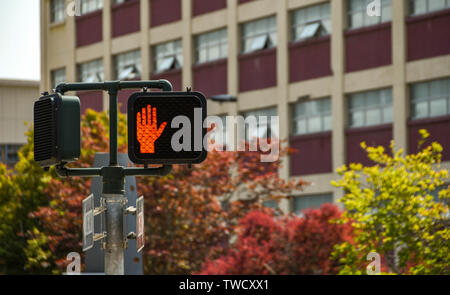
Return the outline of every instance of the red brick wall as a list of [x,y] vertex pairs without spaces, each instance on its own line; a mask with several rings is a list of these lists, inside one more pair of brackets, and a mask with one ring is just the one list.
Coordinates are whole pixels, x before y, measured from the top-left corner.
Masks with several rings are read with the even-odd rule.
[[195,65],[193,68],[193,90],[202,92],[206,97],[208,97],[219,94],[224,94],[228,93],[227,86],[227,59],[222,59],[217,61],[216,61],[199,65]]
[[409,153],[417,153],[418,149],[418,143],[421,138],[419,134],[419,129],[426,129],[430,134],[430,136],[425,143],[424,147],[428,146],[431,143],[436,141],[443,146],[442,161],[450,161],[450,116],[441,116],[443,117],[430,118],[426,119],[414,120],[408,122],[409,144]]
[[393,137],[392,124],[385,124],[376,126],[348,129],[346,132],[346,154],[347,164],[352,163],[360,163],[366,166],[375,165],[372,161],[368,159],[367,154],[361,147],[360,143],[364,141],[367,146],[383,146],[388,153],[390,149],[390,143]]
[[96,111],[103,111],[103,92],[101,91],[81,91],[83,92],[78,92],[77,95],[80,99],[81,107],[81,114],[84,114],[88,108],[92,109]]
[[450,54],[450,9],[428,14],[411,17],[407,19],[408,49],[408,61],[411,61],[421,59]]
[[239,58],[239,86],[240,92],[242,92],[272,87],[277,85],[276,55],[276,48],[267,49],[242,55]]
[[211,12],[217,10],[222,9],[227,7],[227,1],[225,0],[193,0],[192,7],[193,11],[192,12],[193,16],[195,16]]
[[173,70],[157,74],[153,74],[151,77],[152,80],[165,79],[171,82],[174,91],[181,91],[183,87],[182,86],[182,73],[181,69],[175,69],[177,70]]
[[323,133],[290,137],[290,147],[298,150],[290,156],[290,162],[291,176],[296,176],[332,172],[332,151],[331,132],[325,132]]
[[141,90],[137,89],[125,89],[127,90],[123,90],[119,91],[118,96],[118,100],[119,108],[120,112],[126,114],[127,110],[127,107],[128,99],[132,94],[137,92],[141,92]]
[[392,63],[392,56],[391,23],[387,23],[353,30],[351,30],[345,33],[346,53],[346,72],[352,72],[388,65]]
[[102,10],[98,10],[81,16],[76,16],[76,41],[77,47],[79,47],[91,44],[102,41]]
[[153,27],[181,20],[181,0],[150,0],[150,12],[151,20],[150,26]]
[[117,5],[112,6],[112,36],[115,37],[139,31],[140,29],[140,0],[131,0]]
[[326,36],[317,39],[313,39],[295,43],[291,43],[289,47],[289,56],[290,60],[289,65],[289,82],[294,82],[317,78],[325,76],[331,75],[330,54],[331,56],[330,47],[330,37]]

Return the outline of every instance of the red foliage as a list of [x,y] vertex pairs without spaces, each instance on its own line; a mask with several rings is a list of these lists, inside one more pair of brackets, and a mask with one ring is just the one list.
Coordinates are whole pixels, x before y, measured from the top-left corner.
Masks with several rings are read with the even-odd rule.
[[[170,177],[162,178],[140,178],[138,186],[139,192],[144,195],[146,202],[146,224],[151,226],[147,241],[145,269],[146,273],[159,274],[189,274],[200,270],[211,248],[228,245],[230,238],[235,233],[235,227],[240,219],[249,211],[257,209],[271,211],[263,208],[261,200],[278,199],[290,194],[293,190],[301,188],[302,182],[286,182],[278,177],[278,173],[273,173],[280,167],[278,162],[270,163],[274,168],[268,169],[263,173],[254,173],[260,165],[259,156],[255,153],[244,157],[242,153],[232,152],[210,152],[206,161],[189,169],[182,166],[175,166]],[[238,164],[245,160],[245,168]],[[238,173],[232,173],[235,167]]]
[[[217,249],[216,253],[220,253],[220,247],[226,247],[234,233],[239,220],[248,212],[253,210],[272,211],[263,207],[261,202],[270,199],[278,200],[290,195],[292,191],[302,189],[303,181],[286,181],[278,177],[279,161],[262,165],[259,152],[220,152],[214,151],[209,153],[206,161],[189,169],[185,166],[175,165],[171,174],[166,177],[141,177],[137,179],[138,193],[145,197],[146,235],[146,245],[144,249],[144,272],[152,274],[189,274],[200,270],[202,264],[212,249]],[[69,252],[76,251],[81,253],[82,228],[81,211],[81,200],[90,194],[90,180],[75,177],[62,179],[55,176],[46,190],[50,204],[41,208],[32,215],[39,220],[44,234],[50,239],[49,246],[53,254],[52,260],[63,270],[66,256]],[[106,152],[108,148],[105,123],[97,113],[88,113],[85,118],[82,130],[83,155],[76,165],[83,167],[91,167],[95,152]],[[126,151],[126,145],[119,145],[119,152]],[[280,158],[286,152],[280,151]]]
[[[35,212],[30,213],[30,217],[38,219],[42,229],[49,241],[48,246],[53,256],[53,261],[59,269],[64,271],[69,262],[65,259],[70,252],[74,252],[82,253],[82,200],[90,194],[91,179],[77,177],[73,177],[62,179],[55,175],[48,184],[44,191],[48,198],[48,206],[41,207]],[[82,150],[88,152],[81,157],[81,160],[71,167],[89,167],[93,164],[94,152],[92,151],[105,152],[108,150],[108,141],[105,135],[107,133],[103,124],[99,121],[93,121],[82,127]]]
[[274,217],[267,213],[259,211],[249,212],[239,223],[239,235],[236,242],[223,251],[221,256],[207,260],[199,274],[217,274],[222,275],[241,274],[245,275],[264,274],[334,274],[338,272],[337,263],[330,258],[335,244],[350,240],[350,225],[338,225],[329,221],[340,217],[341,213],[335,205],[325,204],[319,209],[305,211],[304,217],[300,218],[296,216],[288,217]]

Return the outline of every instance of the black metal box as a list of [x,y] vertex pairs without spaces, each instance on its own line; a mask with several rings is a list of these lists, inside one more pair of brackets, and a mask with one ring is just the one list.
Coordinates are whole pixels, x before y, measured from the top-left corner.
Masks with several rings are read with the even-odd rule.
[[75,161],[80,157],[81,149],[80,116],[80,101],[78,97],[74,96],[64,96],[58,93],[46,95],[39,98],[34,104],[34,159],[41,167],[47,167],[61,163]]

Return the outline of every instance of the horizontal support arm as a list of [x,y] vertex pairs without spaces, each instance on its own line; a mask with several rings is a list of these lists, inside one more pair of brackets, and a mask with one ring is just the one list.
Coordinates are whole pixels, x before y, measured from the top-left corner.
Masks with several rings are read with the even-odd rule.
[[112,81],[93,83],[62,83],[56,86],[55,92],[61,93],[63,94],[68,91],[80,91],[99,90],[103,90],[112,92],[116,92],[123,89],[137,89],[145,87],[151,89],[160,89],[164,91],[172,91],[172,86],[170,82],[166,80],[162,79],[160,80],[138,81]]
[[[170,174],[172,170],[172,165],[166,165],[156,168],[135,168],[131,167],[131,168],[126,167],[122,168],[122,175],[125,176],[166,176]],[[62,165],[59,165],[55,167],[56,169],[56,173],[61,177],[68,177],[72,176],[85,177],[92,177],[103,176],[102,168],[67,168]]]
[[101,168],[67,168],[62,165],[58,165],[54,168],[56,169],[56,173],[61,177],[79,176],[82,177],[90,177],[101,176]]
[[125,168],[125,175],[128,176],[166,176],[170,174],[172,170],[172,165],[164,165],[164,166],[156,168]]

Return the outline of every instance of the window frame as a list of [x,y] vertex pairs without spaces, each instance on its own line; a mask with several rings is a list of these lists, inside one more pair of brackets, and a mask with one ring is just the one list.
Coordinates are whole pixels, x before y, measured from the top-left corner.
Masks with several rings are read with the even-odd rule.
[[[255,139],[254,137],[261,139],[271,138],[274,136],[279,137],[279,121],[275,134],[273,134],[274,131],[270,127],[272,126],[272,122],[271,117],[274,116],[278,116],[278,110],[277,106],[273,106],[275,107],[270,107],[253,110],[251,111],[243,112],[242,115],[244,117],[244,121],[250,116],[255,116],[256,120],[256,130],[257,134],[250,139],[250,134],[248,128],[248,124],[245,124],[245,139],[249,142]],[[259,116],[264,116],[268,117],[268,119],[265,126],[261,124]]]
[[[347,0],[346,3],[347,7],[346,16],[347,30],[352,30],[370,27],[387,23],[392,22],[392,0],[380,0],[381,2],[381,16],[369,16],[367,13],[367,6],[374,0],[364,0],[367,2],[361,5],[361,8],[356,9],[352,10],[351,7],[351,1],[365,1],[363,0]],[[352,25],[352,17],[358,13],[362,13],[362,25],[356,26]],[[390,15],[387,19],[383,20],[383,15],[384,15],[383,11],[385,6],[384,2],[388,2],[389,1],[389,5]],[[371,23],[366,21],[371,18],[377,18],[377,22]]]
[[[18,154],[19,150],[23,147],[23,144],[0,144],[0,162],[8,166],[13,166],[19,161]],[[15,158],[14,156],[15,161],[10,161],[9,158],[9,149],[11,149],[15,151]]]
[[[445,78],[443,79],[439,79],[422,82],[414,83],[409,85],[410,97],[410,120],[418,120],[430,118],[434,118],[442,116],[446,116],[450,115],[450,78]],[[443,98],[446,102],[446,113],[442,115],[431,115],[431,103],[435,101],[442,100]],[[441,82],[446,83],[447,87],[446,92],[443,96],[432,96],[431,93],[432,83],[436,82]],[[427,106],[427,111],[426,116],[415,116],[415,105],[419,103],[423,103],[425,102]],[[415,97],[414,88],[420,86],[426,86],[427,97]]]
[[113,0],[112,3],[113,6],[116,5],[122,4],[126,2],[128,2],[131,0]]
[[[227,28],[220,29],[208,32],[195,36],[195,63],[197,65],[224,59],[228,57],[228,41]],[[210,50],[213,48],[218,48],[219,53],[217,58],[210,58]],[[201,54],[200,54],[202,50],[206,50],[206,59],[201,61]],[[214,40],[211,43],[211,39],[215,34],[219,34],[219,39]],[[203,43],[205,44],[200,44],[202,38],[206,38],[204,39],[208,40]]]
[[[247,54],[267,49],[273,48],[277,46],[277,30],[276,15],[272,15],[267,17],[261,18],[243,23],[241,25],[241,31],[240,35],[241,39],[241,54]],[[266,40],[264,45],[260,48],[254,49],[254,41],[261,37],[266,36]],[[249,41],[252,40],[250,48],[247,48],[247,41]],[[246,30],[250,31],[250,29],[245,29],[253,26],[253,30],[249,34]],[[261,25],[264,29],[258,29],[257,26],[264,23],[267,24]],[[273,24],[273,27],[270,26]]]
[[[381,89],[355,93],[348,95],[347,101],[348,107],[347,106],[348,114],[348,128],[352,129],[357,128],[377,126],[387,124],[393,123],[393,103],[392,88],[385,88]],[[374,110],[378,110],[380,113],[380,123],[376,124],[368,124],[367,119],[367,113]],[[363,112],[363,125],[355,125],[351,123],[353,123],[352,116],[356,112]],[[367,103],[369,100],[369,96],[377,93],[379,100],[379,105],[368,105]],[[363,96],[364,106],[352,107],[352,101],[358,96]],[[385,111],[387,108],[391,108],[391,117],[389,121],[385,120]],[[383,91],[389,93],[390,103],[383,102],[384,95],[382,95]]]
[[[328,193],[322,193],[316,194],[302,195],[294,196],[293,198],[292,205],[292,209],[293,213],[300,217],[304,215],[301,211],[312,209],[318,209],[325,204],[329,203],[333,205],[334,199],[334,197],[332,192]],[[310,206],[306,208],[302,209],[301,209],[299,213],[296,205],[297,203],[296,201],[301,199],[312,200],[315,198],[321,198],[321,197],[325,199],[326,198],[330,200],[328,201],[322,202],[320,206],[316,207]]]
[[[154,45],[152,48],[152,55],[153,73],[157,74],[173,70],[181,69],[183,65],[183,57],[182,40],[178,39]],[[162,63],[165,59],[174,58],[173,64],[175,65],[171,65],[168,69],[161,69],[158,66],[159,59]],[[169,46],[167,45],[172,44],[173,50],[168,52],[160,53],[157,51],[164,46]]]
[[217,138],[216,135],[219,135],[216,129],[214,133],[208,133],[208,140],[213,140],[215,145],[216,144],[222,144],[223,150],[227,150],[229,146],[228,142],[228,138],[230,135],[234,135],[235,137],[235,134],[231,134],[231,132],[229,135],[229,130],[227,130],[227,120],[228,114],[217,114],[219,115],[214,115],[214,117],[218,117],[221,121],[222,127],[222,133],[220,136],[223,138]]
[[[326,2],[304,7],[292,11],[290,15],[291,19],[291,42],[298,42],[318,37],[331,35],[332,31],[331,20],[331,6],[330,2]],[[316,31],[313,36],[304,38],[300,38],[306,28],[307,27],[314,24],[319,24],[319,36]],[[314,8],[319,10],[319,18],[314,20],[309,20],[308,16]],[[300,15],[303,13],[307,16],[305,16],[306,20],[304,22],[295,20],[301,19]],[[304,27],[301,33],[297,35],[298,31],[302,26]],[[328,7],[328,13],[324,15],[323,13]],[[329,28],[323,23],[329,22]]]
[[270,208],[274,210],[279,210],[279,202],[277,200],[271,199],[264,199],[266,200],[262,200],[262,205],[266,208]]
[[[104,73],[103,58],[93,60],[78,64],[78,73],[79,81],[82,82],[88,82],[90,77],[95,71],[96,80],[92,80],[95,82],[102,82],[104,79]],[[86,71],[90,74],[85,74],[84,71]],[[83,77],[87,75],[86,79]]]
[[[325,98],[302,100],[292,105],[291,115],[292,129],[292,136],[300,136],[328,132],[332,130],[332,120],[331,97],[325,97]],[[309,121],[314,118],[320,118],[320,123],[321,127],[319,131],[310,131],[309,125]],[[320,104],[320,112],[317,114],[312,114],[311,109],[313,104]],[[305,132],[298,132],[298,121],[305,121]],[[297,111],[299,106],[305,105],[304,114],[298,114]],[[325,120],[328,116],[330,119],[330,127],[329,130],[326,126]],[[329,109],[324,112],[324,103],[329,104]]]
[[103,8],[103,0],[80,0],[80,11],[81,15],[87,14],[91,13],[95,11],[102,10]]
[[443,0],[447,3],[444,6],[444,8],[433,10],[430,11],[430,0],[423,0],[421,1],[425,1],[425,11],[423,12],[418,13],[412,10],[415,8],[415,3],[419,0],[407,0],[408,8],[408,12],[409,16],[414,16],[423,15],[436,12],[439,11],[445,10],[450,8],[450,0]]
[[57,24],[62,23],[65,21],[66,17],[66,9],[65,0],[51,0],[50,3],[50,23],[53,24]]
[[[133,50],[117,54],[113,57],[114,61],[114,74],[116,79],[121,80],[129,80],[141,78],[142,72],[142,64],[141,53],[140,49],[135,49],[137,50]],[[121,78],[121,73],[132,66],[134,74],[135,72],[135,76],[131,78]]]
[[[52,86],[55,87],[59,84],[67,81],[66,72],[66,68],[64,67],[56,69],[55,69],[51,71],[51,76]],[[57,74],[60,74],[65,78],[61,79],[62,78],[56,79],[56,78]],[[58,80],[60,82],[55,82]],[[63,74],[61,74],[62,72]]]

